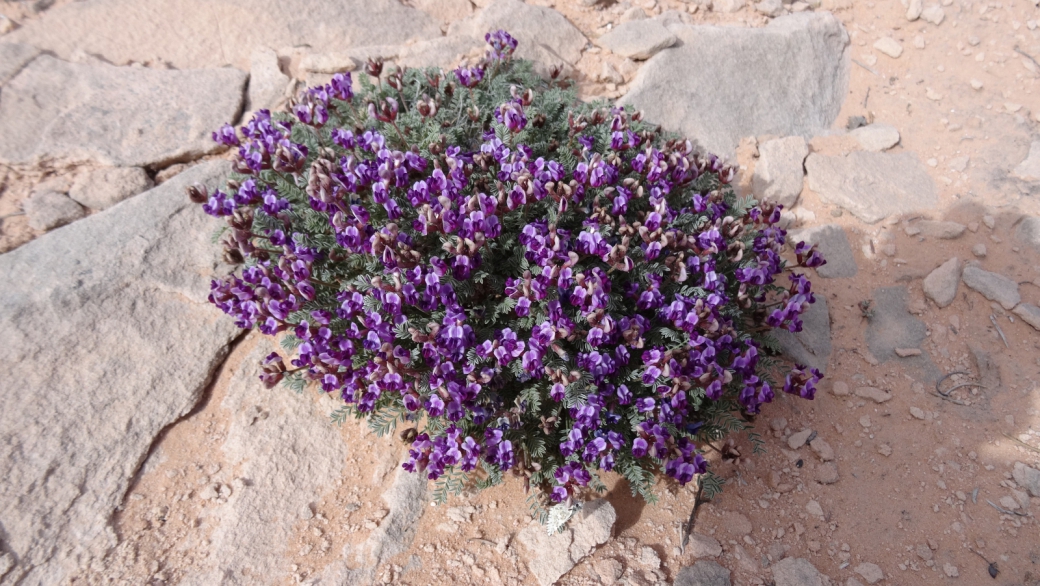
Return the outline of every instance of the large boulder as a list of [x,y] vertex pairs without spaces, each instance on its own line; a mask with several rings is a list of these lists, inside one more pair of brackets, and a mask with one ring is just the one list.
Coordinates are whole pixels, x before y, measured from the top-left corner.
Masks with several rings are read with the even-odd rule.
[[155,189],[41,237],[0,257],[0,350],[0,516],[5,548],[13,553],[18,563],[6,578],[20,584],[61,584],[82,559],[102,554],[116,543],[111,520],[160,432],[194,408],[237,332],[232,322],[206,302],[210,276],[220,269],[218,249],[209,240],[217,225],[183,195],[186,186],[200,181],[212,188],[223,182],[230,168],[224,161],[201,164]]
[[439,23],[425,13],[405,6],[395,0],[155,0],[86,0],[63,4],[8,35],[9,40],[27,43],[67,58],[77,49],[100,56],[115,64],[159,59],[181,69],[232,65],[243,70],[250,69],[250,54],[258,47],[278,48],[307,45],[317,52],[332,52],[363,45],[400,44],[413,40],[440,36]]
[[831,14],[800,13],[775,19],[765,28],[672,25],[669,29],[683,41],[680,46],[662,51],[646,62],[633,83],[632,90],[619,102],[645,111],[648,119],[697,140],[710,151],[720,154],[732,153],[742,137],[768,134],[782,136],[801,135],[807,137],[830,126],[840,112],[849,84],[849,37],[841,23]]
[[809,188],[825,201],[843,207],[865,223],[875,223],[889,216],[934,208],[938,202],[935,185],[918,158],[912,153],[893,154],[857,151],[844,156],[829,156],[811,153],[805,161]]
[[219,148],[210,138],[211,132],[237,116],[242,104],[246,74],[231,68],[181,71],[115,67],[107,64],[89,65],[64,62],[50,56],[39,56],[4,86],[0,112],[0,161],[7,163],[31,163],[39,159],[90,160],[113,166],[160,166],[200,156]]

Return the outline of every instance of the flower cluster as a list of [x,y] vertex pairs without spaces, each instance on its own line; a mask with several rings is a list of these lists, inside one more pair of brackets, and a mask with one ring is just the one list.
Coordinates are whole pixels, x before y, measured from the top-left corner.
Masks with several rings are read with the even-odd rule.
[[[720,435],[721,420],[737,409],[752,415],[774,398],[775,385],[761,359],[770,353],[767,334],[772,328],[801,329],[800,316],[814,299],[806,276],[789,273],[787,289],[775,283],[787,267],[785,231],[779,228],[780,206],[736,197],[728,186],[736,171],[682,138],[663,136],[636,113],[602,104],[582,105],[560,83],[538,79],[528,63],[512,59],[516,40],[501,30],[487,35],[490,50],[482,61],[450,72],[399,70],[382,75],[382,64],[370,63],[358,89],[348,73],[301,94],[287,115],[262,111],[240,129],[225,125],[213,138],[236,150],[235,176],[224,191],[195,187],[188,193],[208,214],[226,218],[225,259],[244,264],[238,272],[213,282],[210,300],[244,328],[282,336],[290,368],[276,352],[264,360],[263,383],[312,381],[344,402],[344,412],[382,423],[413,422],[405,469],[436,479],[458,471],[497,480],[504,471],[514,471],[558,503],[598,484],[596,472],[616,470],[645,489],[645,469],[657,469],[684,485],[707,469],[695,443]],[[785,378],[782,391],[811,399],[821,373],[797,365]],[[815,249],[800,242],[794,250],[796,266],[815,267],[825,262]]]

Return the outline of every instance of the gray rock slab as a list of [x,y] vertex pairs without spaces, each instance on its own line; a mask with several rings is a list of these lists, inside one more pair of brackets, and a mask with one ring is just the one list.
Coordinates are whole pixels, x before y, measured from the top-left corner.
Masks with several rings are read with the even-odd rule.
[[797,201],[803,188],[804,172],[804,162],[809,152],[806,140],[800,136],[763,141],[759,146],[759,156],[752,179],[752,189],[757,198],[777,202],[789,210]]
[[999,274],[987,271],[975,266],[968,266],[963,270],[962,277],[963,282],[970,288],[978,292],[991,301],[999,303],[1004,309],[1012,310],[1021,300],[1018,288],[1018,283],[1011,279]]
[[289,76],[283,73],[279,65],[279,58],[276,52],[268,48],[258,48],[250,54],[250,72],[248,84],[248,100],[247,109],[253,111],[264,109],[272,109],[285,99],[288,86],[290,82]]
[[616,520],[616,512],[610,503],[602,499],[586,503],[582,509],[572,517],[565,530],[548,537],[545,527],[537,523],[533,523],[518,534],[516,539],[527,551],[528,567],[542,586],[551,586],[598,546],[610,539],[613,527]]
[[826,299],[821,295],[816,295],[816,301],[802,314],[803,328],[801,332],[793,333],[784,329],[776,330],[772,333],[780,345],[784,356],[791,361],[817,369],[825,374],[832,349],[830,318]]
[[[349,450],[328,415],[334,401],[325,394],[315,398],[312,393],[296,394],[281,386],[266,390],[259,379],[261,360],[273,351],[281,350],[270,338],[253,334],[243,342],[256,344],[229,382],[227,394],[221,405],[231,416],[226,438],[221,447],[228,465],[234,469],[236,476],[250,481],[235,491],[215,516],[219,520],[210,537],[209,556],[193,565],[193,574],[185,579],[190,584],[221,584],[223,575],[249,576],[255,584],[280,584],[293,551],[288,550],[299,520],[297,512],[322,499],[341,477]],[[265,413],[264,417],[256,417],[257,412]]]
[[1040,497],[1040,470],[1026,465],[1020,462],[1016,462],[1013,469],[1013,477],[1016,483],[1021,487],[1027,490],[1032,497]]
[[1031,143],[1028,155],[1025,159],[1014,168],[1013,175],[1023,180],[1030,181],[1040,181],[1040,140]]
[[530,53],[536,45],[543,45],[570,64],[577,63],[587,42],[586,37],[560,13],[549,8],[527,4],[518,0],[493,0],[482,10],[468,19],[454,23],[447,29],[450,35],[466,35],[482,39],[487,32],[499,29],[505,29],[519,41],[517,56],[537,61],[538,54]]
[[889,125],[876,123],[857,128],[849,133],[859,144],[863,150],[874,152],[879,152],[887,150],[897,145],[900,141],[900,135],[897,129]]
[[276,48],[308,45],[316,52],[342,51],[351,47],[381,44],[403,44],[409,41],[441,36],[439,23],[424,12],[404,6],[396,0],[161,0],[85,0],[56,7],[7,36],[11,40],[31,44],[67,59],[78,49],[100,56],[115,64],[160,59],[180,69],[233,66],[243,70],[249,70],[251,53],[258,47]]
[[955,239],[960,237],[966,231],[966,226],[956,222],[946,221],[923,220],[917,223],[915,227],[919,230],[922,236],[939,239]]
[[645,60],[657,53],[674,45],[679,39],[657,20],[636,20],[621,24],[598,39],[597,44],[617,55],[636,60]]
[[246,74],[230,68],[182,71],[77,64],[64,62],[49,56],[40,56],[4,86],[0,112],[0,161],[11,163],[31,163],[39,159],[90,160],[113,166],[140,166],[163,165],[200,156],[213,151],[219,146],[210,139],[211,132],[237,116],[242,104]]
[[1024,302],[1014,308],[1013,313],[1018,316],[1024,321],[1035,329],[1040,330],[1040,307]]
[[933,380],[938,377],[938,371],[927,352],[923,351],[919,356],[901,357],[896,353],[896,348],[919,348],[927,335],[927,328],[925,323],[913,316],[907,309],[908,291],[904,286],[876,288],[872,293],[873,305],[873,315],[870,319],[865,338],[869,351],[879,361],[899,360],[901,365],[916,371],[918,375],[926,380]]
[[926,276],[923,282],[923,290],[926,296],[934,302],[938,307],[943,308],[951,304],[955,298],[961,278],[961,272],[962,266],[960,261],[957,257],[953,257],[935,269]]
[[1026,216],[1019,222],[1015,228],[1014,235],[1016,239],[1032,248],[1040,254],[1040,217],[1034,216]]
[[138,167],[118,167],[114,168],[101,168],[82,175],[76,179],[70,190],[69,195],[72,199],[85,206],[94,210],[104,210],[128,198],[150,189],[153,185],[153,181],[144,170]]
[[843,278],[852,277],[857,274],[858,269],[853,252],[843,228],[835,224],[828,224],[808,228],[792,232],[789,238],[790,242],[804,241],[810,244],[815,244],[826,261],[825,265],[816,268],[816,273],[825,278]]
[[226,161],[198,165],[163,185],[111,209],[54,231],[0,256],[0,274],[18,276],[0,281],[0,418],[0,506],[5,546],[19,562],[7,579],[20,584],[60,584],[85,556],[99,556],[116,543],[111,519],[159,433],[195,407],[238,330],[228,318],[207,303],[210,277],[221,269],[218,250],[210,240],[217,223],[188,201],[183,189],[197,181],[214,188],[223,183],[230,168]]
[[37,48],[28,44],[18,43],[6,43],[0,43],[0,85],[5,83],[16,75],[26,64],[39,55],[41,51]]
[[866,223],[875,223],[889,216],[934,208],[938,202],[935,185],[916,155],[909,153],[890,154],[886,153],[854,152],[844,156],[827,156],[814,153],[809,155],[806,161],[806,168],[809,188],[826,201],[842,207]]
[[731,586],[730,571],[716,562],[708,560],[703,560],[681,569],[673,582],[673,586]]
[[447,36],[426,41],[421,41],[403,48],[400,53],[398,60],[403,66],[423,68],[427,67],[454,68],[462,58],[473,55],[482,55],[487,46],[483,39],[467,36]]
[[800,135],[806,137],[829,127],[838,114],[847,92],[849,76],[849,37],[841,23],[830,13],[802,13],[777,18],[764,28],[674,25],[668,28],[682,40],[682,45],[657,54],[642,67],[629,92],[619,103],[644,111],[648,119],[695,139],[710,151],[723,155],[733,152],[742,137],[770,134],[780,136]]
[[830,586],[830,578],[819,572],[807,559],[787,557],[772,565],[772,572],[775,586]]
[[28,218],[29,225],[34,229],[44,231],[53,229],[70,223],[83,217],[86,213],[82,206],[70,198],[65,194],[50,190],[36,192],[24,201],[23,208]]

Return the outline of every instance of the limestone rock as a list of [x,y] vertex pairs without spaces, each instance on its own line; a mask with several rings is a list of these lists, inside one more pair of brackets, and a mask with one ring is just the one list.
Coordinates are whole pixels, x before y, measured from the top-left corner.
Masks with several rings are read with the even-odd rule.
[[279,65],[279,58],[275,51],[265,48],[257,48],[250,56],[250,73],[248,85],[248,104],[247,109],[252,111],[276,108],[285,98],[286,91],[290,81],[289,76],[283,73]]
[[697,533],[692,533],[684,551],[688,551],[694,557],[700,558],[705,557],[717,557],[722,554],[722,547],[718,540],[710,536]]
[[711,4],[713,11],[723,13],[733,13],[742,10],[746,5],[746,0],[713,0]]
[[1027,303],[1020,303],[1014,308],[1013,313],[1018,316],[1024,321],[1035,329],[1040,330],[1040,307]]
[[950,259],[932,271],[923,281],[923,290],[926,296],[934,302],[938,307],[943,308],[951,304],[955,298],[961,277],[961,261],[955,257]]
[[789,209],[795,205],[803,188],[804,169],[803,165],[808,152],[808,146],[804,138],[799,136],[763,141],[759,146],[759,158],[756,164],[751,186],[757,198],[776,202]]
[[86,0],[62,4],[7,36],[11,40],[28,43],[67,59],[76,50],[101,56],[118,66],[133,61],[142,62],[158,58],[180,69],[232,66],[248,71],[252,51],[258,47],[274,48],[307,45],[319,53],[344,51],[350,48],[376,44],[399,45],[411,41],[442,36],[439,23],[424,12],[404,6],[397,0],[251,0],[247,2],[240,0]]
[[963,269],[962,278],[963,282],[970,288],[980,293],[989,300],[999,303],[1004,309],[1011,310],[1021,301],[1017,283],[1013,280],[993,272],[986,271],[977,267],[970,266]]
[[1016,239],[1032,248],[1040,253],[1040,217],[1036,216],[1027,216],[1020,221],[1015,229],[1014,235]]
[[884,572],[879,566],[873,563],[865,562],[858,565],[853,569],[855,573],[859,574],[868,584],[874,584],[884,579]]
[[1014,168],[1013,175],[1018,178],[1027,181],[1040,181],[1040,139],[1031,143],[1028,155],[1025,159]]
[[681,569],[675,578],[672,586],[731,586],[730,571],[714,561],[703,560]]
[[70,198],[91,209],[100,211],[108,208],[128,198],[148,190],[153,186],[153,182],[146,172],[138,167],[121,167],[117,168],[101,168],[80,176],[73,185],[69,193]]
[[549,537],[543,525],[534,523],[517,534],[517,541],[525,547],[528,553],[528,567],[542,586],[551,586],[599,545],[605,543],[610,537],[617,514],[606,500],[601,499],[587,503],[572,519],[563,531]]
[[892,394],[884,390],[873,387],[857,387],[855,390],[855,395],[862,398],[868,399],[880,404],[886,402],[892,398]]
[[903,51],[903,49],[900,43],[891,37],[882,37],[875,42],[873,46],[877,50],[894,59],[900,57]]
[[753,5],[756,11],[766,16],[773,18],[781,15],[783,11],[783,3],[779,0],[763,0]]
[[890,149],[899,143],[901,138],[898,130],[894,127],[884,124],[877,123],[859,127],[848,134],[857,140],[863,150],[874,152],[881,152]]
[[907,5],[906,19],[911,22],[917,20],[921,16],[923,9],[923,0],[909,0],[908,7]]
[[615,54],[636,60],[645,60],[662,50],[672,47],[679,39],[657,20],[634,20],[620,25],[598,39],[597,44]]
[[18,43],[9,43],[5,42],[0,44],[0,86],[12,78],[28,63],[40,54],[40,50],[35,47],[28,44]]
[[830,485],[839,481],[840,477],[836,463],[832,462],[825,462],[816,468],[816,480],[821,484]]
[[454,23],[447,29],[450,35],[463,34],[482,39],[487,32],[498,29],[505,29],[520,42],[516,53],[518,57],[536,60],[532,51],[535,46],[542,45],[571,65],[578,61],[587,42],[586,37],[560,13],[552,9],[523,3],[519,0],[493,0],[484,9],[468,19]]
[[232,69],[220,69],[181,71],[66,63],[49,56],[40,56],[4,86],[0,110],[0,160],[10,163],[30,163],[39,158],[74,160],[92,160],[112,166],[158,166],[200,156],[219,148],[210,137],[211,132],[238,115],[242,102],[246,74]]
[[939,239],[955,239],[960,237],[966,231],[966,226],[957,222],[945,221],[922,220],[916,224],[922,236]]
[[841,226],[834,224],[819,225],[794,232],[789,237],[790,242],[804,241],[810,244],[815,244],[826,260],[826,264],[816,268],[816,272],[823,278],[843,278],[856,276],[858,270],[853,253],[845,232]]
[[790,449],[795,450],[801,448],[812,433],[812,429],[806,429],[793,434],[788,438],[787,443]]
[[467,36],[447,36],[425,41],[421,41],[403,48],[399,57],[399,62],[406,67],[416,67],[421,68],[430,67],[453,68],[458,65],[460,58],[472,55],[478,55],[483,53],[486,47],[485,40]]
[[1013,471],[1013,477],[1015,481],[1019,486],[1028,491],[1031,496],[1036,497],[1040,497],[1040,470],[1027,466],[1020,462],[1016,462]]
[[28,219],[29,226],[34,229],[44,231],[54,229],[72,222],[81,218],[85,215],[85,210],[77,203],[63,193],[50,190],[37,191],[24,202],[23,207]]
[[0,514],[3,520],[5,546],[20,562],[8,578],[14,583],[55,584],[68,582],[65,573],[90,552],[104,552],[116,539],[110,522],[158,433],[194,408],[237,331],[232,321],[206,302],[210,278],[218,269],[219,250],[209,240],[217,223],[188,201],[183,189],[198,181],[215,189],[225,178],[230,166],[223,161],[200,164],[157,188],[28,243],[0,257],[0,273],[19,277],[0,281],[0,380],[0,403]]
[[[808,136],[831,125],[838,114],[847,92],[849,76],[849,37],[841,23],[832,15],[805,12],[776,18],[763,28],[674,25],[668,28],[682,40],[682,45],[655,55],[642,67],[629,92],[619,103],[643,110],[647,118],[699,141],[709,151],[723,155],[734,151],[742,137],[770,134],[781,136]],[[759,91],[751,91],[747,88],[764,88]]]
[[924,9],[921,14],[922,19],[937,26],[941,24],[945,17],[945,13],[942,7],[937,4]]
[[772,573],[776,586],[829,586],[830,580],[822,574],[806,559],[787,557],[772,565]]
[[841,206],[866,223],[875,223],[891,215],[935,208],[938,202],[934,183],[916,156],[910,153],[895,154],[866,152],[853,152],[845,156],[827,156],[813,153],[808,156],[806,163],[809,187],[825,201]]
[[822,296],[817,296],[815,302],[802,314],[803,330],[797,333],[793,333],[781,328],[772,333],[779,343],[785,357],[794,362],[816,368],[825,373],[832,349],[830,319],[826,299]]
[[819,437],[817,437],[810,442],[810,446],[820,459],[825,462],[834,460],[835,456],[834,450],[826,441]]

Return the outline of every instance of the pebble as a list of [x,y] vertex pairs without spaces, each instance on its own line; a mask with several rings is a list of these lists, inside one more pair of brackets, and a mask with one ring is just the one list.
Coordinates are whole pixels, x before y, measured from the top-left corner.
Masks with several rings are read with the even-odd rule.
[[947,562],[943,564],[943,570],[946,576],[951,578],[955,578],[959,576],[959,572],[957,567]]
[[923,353],[920,349],[914,348],[896,348],[895,351],[896,354],[901,357],[908,357],[919,356]]
[[770,422],[770,426],[773,431],[783,431],[787,426],[787,422],[786,418],[780,417],[778,418],[773,418]]
[[36,192],[24,202],[23,206],[28,219],[29,226],[36,230],[44,231],[49,230],[68,224],[85,216],[86,212],[82,206],[63,193],[49,190]]
[[912,22],[920,18],[923,11],[923,0],[910,0],[908,4],[906,15],[907,20]]
[[978,243],[972,247],[972,252],[974,256],[981,258],[985,258],[987,255],[987,249],[985,243]]
[[818,467],[816,470],[817,481],[822,484],[835,484],[839,479],[839,475],[837,465],[833,462],[826,462]]
[[995,220],[994,216],[990,215],[983,215],[982,221],[984,225],[991,229],[995,229]]
[[922,286],[924,294],[940,308],[946,307],[954,301],[961,278],[961,264],[959,258],[955,257],[950,259],[929,273],[924,280]]
[[850,390],[846,382],[840,381],[835,381],[832,385],[832,393],[837,396],[846,396],[850,394]]
[[685,550],[691,553],[694,557],[699,558],[710,557],[715,558],[722,554],[722,547],[719,541],[712,537],[697,533],[691,534]]
[[820,504],[815,500],[810,500],[805,507],[806,511],[810,514],[819,517],[824,517],[824,512]]
[[921,35],[916,35],[913,40],[913,46],[918,49],[923,49],[927,46],[924,37]]
[[962,274],[962,280],[967,286],[981,294],[991,301],[997,301],[1005,310],[1012,310],[1021,300],[1017,282],[999,274],[983,270],[977,267],[970,266],[965,268]]
[[975,90],[979,90],[983,89],[984,85],[982,81],[977,79],[972,79],[970,82],[971,87]]
[[910,407],[909,411],[912,416],[916,419],[921,420],[925,420],[925,412],[918,407]]
[[873,563],[862,563],[854,568],[854,571],[866,580],[868,584],[874,584],[883,579],[884,577],[884,573],[880,567]]
[[900,43],[891,37],[882,37],[873,44],[874,48],[894,59],[900,57],[903,51],[903,49]]
[[790,449],[795,450],[805,445],[807,439],[812,434],[812,430],[808,429],[805,429],[790,436],[787,441]]
[[945,13],[942,7],[938,5],[933,5],[923,10],[921,14],[922,19],[937,26],[941,24],[945,17]]
[[816,437],[810,443],[810,447],[818,456],[823,461],[832,461],[835,457],[834,450],[826,441],[819,437]]
[[868,415],[864,415],[859,418],[859,422],[862,427],[867,428],[871,427],[871,420],[869,416]]
[[887,444],[880,444],[878,447],[878,453],[886,457],[890,457],[893,452],[892,447]]
[[855,395],[862,398],[869,399],[879,404],[886,402],[892,398],[891,393],[874,387],[857,387],[855,391]]

